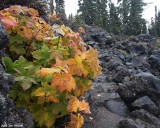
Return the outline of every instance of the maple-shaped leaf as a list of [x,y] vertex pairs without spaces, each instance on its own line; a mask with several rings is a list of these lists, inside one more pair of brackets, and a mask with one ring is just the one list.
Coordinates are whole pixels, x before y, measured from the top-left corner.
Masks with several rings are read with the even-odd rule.
[[88,103],[87,103],[83,100],[84,101],[79,101],[76,97],[72,97],[68,103],[67,110],[69,112],[74,112],[81,111],[85,113],[90,113],[90,108]]
[[41,87],[39,88],[31,94],[34,96],[45,96],[45,91],[43,87]]
[[51,67],[53,68],[41,68],[38,72],[37,70],[36,74],[40,74],[42,78],[43,77],[46,77],[48,75],[53,75],[55,73],[60,73],[61,72],[61,68],[55,67]]
[[79,111],[83,111],[85,113],[90,113],[90,109],[89,104],[84,101],[86,100],[83,100],[79,102]]
[[1,20],[3,25],[4,25],[7,30],[11,29],[13,27],[17,27],[17,23],[15,19],[13,19],[15,18],[11,16],[7,16],[5,17],[0,17],[0,21]]
[[75,81],[71,74],[65,73],[54,73],[53,75],[53,79],[51,85],[51,86],[56,87],[58,87],[58,89],[60,92],[64,92],[66,90],[70,92],[75,89],[76,85]]
[[73,75],[84,76],[85,78],[88,74],[88,71],[84,69],[84,67],[82,61],[83,61],[81,57],[79,56],[74,56],[76,57],[67,60],[66,62],[68,65],[69,69],[69,73]]
[[79,114],[77,115],[71,114],[70,119],[71,117],[71,121],[69,123],[70,128],[81,128],[84,122],[84,120],[83,116]]
[[77,87],[76,88],[74,91],[74,95],[78,97],[79,96],[83,95],[86,90],[87,92],[90,88],[92,83],[92,81],[87,78],[85,78],[75,77]]
[[50,96],[47,97],[47,100],[55,103],[59,103],[59,99],[56,97],[50,95]]
[[93,74],[92,78],[94,78],[98,75],[99,75],[101,71],[101,67],[99,65],[98,55],[98,51],[93,49],[91,46],[90,49],[87,51],[83,53],[81,57],[85,60],[87,61],[85,62],[89,62],[88,63],[94,74]]
[[76,97],[72,97],[68,103],[67,110],[69,112],[77,112],[78,110],[79,105],[79,101]]

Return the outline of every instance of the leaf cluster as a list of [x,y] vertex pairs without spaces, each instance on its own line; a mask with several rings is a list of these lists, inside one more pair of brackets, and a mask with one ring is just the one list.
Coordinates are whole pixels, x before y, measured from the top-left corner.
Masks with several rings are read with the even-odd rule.
[[71,122],[65,127],[76,128],[81,128],[83,122],[83,118],[82,113],[90,113],[89,106],[84,100],[80,101],[77,97],[81,96],[90,89],[92,81],[100,72],[101,68],[99,65],[98,56],[98,52],[91,47],[87,48],[87,47],[79,35],[67,27],[63,25],[62,26],[54,25],[52,26],[46,23],[43,19],[39,17],[38,11],[32,8],[18,6],[16,5],[0,11],[0,18],[3,24],[6,28],[10,36],[10,43],[6,50],[9,57],[3,57],[2,62],[6,71],[14,76],[15,80],[15,84],[13,88],[10,93],[10,95],[16,102],[17,106],[27,108],[31,112],[33,117],[35,121],[40,128],[44,126],[48,128],[54,127],[55,120],[70,113],[71,118]]

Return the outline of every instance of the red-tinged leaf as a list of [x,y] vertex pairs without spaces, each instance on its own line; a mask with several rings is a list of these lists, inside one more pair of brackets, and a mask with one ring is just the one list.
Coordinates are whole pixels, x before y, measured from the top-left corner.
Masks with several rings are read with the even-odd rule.
[[11,16],[7,16],[5,17],[0,17],[0,21],[1,20],[3,25],[4,25],[7,30],[11,29],[13,27],[17,27],[17,23],[15,19]]
[[56,73],[54,74],[53,75],[53,80],[51,86],[56,87],[58,87],[58,89],[60,92],[64,92],[66,90],[70,92],[75,89],[76,85],[74,78],[73,79],[72,75],[65,73]]
[[84,76],[85,78],[88,74],[88,71],[84,69],[84,67],[82,61],[83,61],[81,57],[79,56],[74,56],[76,57],[67,60],[66,62],[68,65],[69,69],[69,73],[73,75]]

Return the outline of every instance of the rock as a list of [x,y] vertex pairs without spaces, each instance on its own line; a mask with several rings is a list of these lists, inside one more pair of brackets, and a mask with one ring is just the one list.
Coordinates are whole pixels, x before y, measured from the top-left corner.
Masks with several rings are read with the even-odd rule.
[[6,47],[9,43],[9,37],[6,30],[0,21],[0,50],[1,50]]
[[131,61],[133,67],[138,67],[143,66],[143,62],[141,58],[139,57],[133,57]]
[[119,66],[116,68],[116,72],[118,72],[114,75],[112,80],[114,81],[112,82],[121,83],[124,81],[124,77],[129,76],[131,76],[130,72],[128,70],[121,66]]
[[157,107],[155,104],[148,96],[143,96],[145,97],[142,97],[136,100],[132,103],[132,106],[136,109],[144,109],[150,112],[153,112],[159,109]]
[[98,109],[94,111],[96,111],[94,118],[96,119],[94,120],[95,124],[94,127],[97,128],[117,128],[118,122],[119,124],[119,121],[123,120],[123,117],[117,115],[113,113],[112,113],[103,107],[98,107],[100,108],[96,108]]
[[148,53],[147,44],[148,43],[139,43],[131,42],[127,45],[126,49],[127,47],[127,49],[130,53],[131,54],[139,55],[143,55]]
[[147,34],[141,34],[137,36],[138,40],[141,41],[146,42],[150,44],[155,44],[156,43],[156,39],[153,39],[151,35]]
[[115,70],[118,66],[122,66],[123,64],[122,60],[120,58],[116,57],[112,57],[111,60],[110,58],[108,63],[106,63],[106,64],[109,71]]
[[120,86],[119,87],[117,90],[117,91],[122,99],[126,102],[129,103],[133,102],[135,100],[140,97],[144,96],[146,93],[146,89],[147,85],[145,83],[143,79],[135,77],[131,78],[131,81],[128,82],[123,84],[124,85]]
[[120,120],[118,127],[119,128],[145,128],[143,127],[142,127],[135,123],[136,122],[131,119],[125,119],[121,121]]
[[152,55],[150,56],[148,62],[149,60],[149,64],[151,65],[151,68],[157,70],[155,69],[160,69],[160,48],[158,51],[154,51]]
[[150,124],[151,124],[155,125],[160,126],[160,120],[156,117],[151,114],[143,109],[139,109],[141,110],[136,110],[131,113],[131,116],[135,118],[138,118]]
[[129,111],[127,107],[124,102],[120,99],[116,99],[114,100],[110,100],[105,102],[105,106],[110,112],[111,110],[111,112],[124,117],[127,117],[129,113]]
[[[32,128],[34,125],[31,114],[26,110],[24,109],[22,109],[23,111],[18,112],[17,109],[14,104],[12,99],[9,98],[9,90],[13,87],[14,81],[14,77],[9,74],[4,72],[2,66],[0,65],[0,96],[0,123],[2,126],[11,127],[16,127],[18,124],[25,128]],[[22,115],[24,116],[21,116]]]
[[143,73],[136,74],[136,76],[141,77],[145,80],[147,81],[148,85],[151,85],[149,86],[157,90],[160,90],[160,79],[152,74],[148,72],[141,72]]

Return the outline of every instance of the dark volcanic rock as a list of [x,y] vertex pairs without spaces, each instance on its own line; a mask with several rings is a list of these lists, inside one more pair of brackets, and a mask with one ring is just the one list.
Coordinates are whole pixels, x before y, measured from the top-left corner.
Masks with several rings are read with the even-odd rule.
[[142,127],[135,123],[136,122],[130,119],[125,119],[119,122],[119,128],[142,128]]
[[132,103],[132,106],[136,109],[144,109],[150,112],[153,112],[159,109],[157,107],[155,104],[148,96],[143,96],[145,97],[142,97],[136,100]]
[[128,44],[127,48],[130,53],[130,54],[143,55],[148,53],[147,47],[147,43],[140,43],[142,44],[138,43],[132,42]]
[[149,62],[151,66],[152,69],[160,69],[160,50],[156,51],[152,52],[154,53],[149,57]]
[[119,122],[119,121],[123,120],[123,117],[119,116],[116,114],[112,113],[103,107],[99,107],[98,110],[94,110],[96,111],[95,117],[94,115],[95,119],[95,126],[94,124],[95,128],[117,128],[117,126]]
[[0,21],[0,50],[1,50],[6,47],[9,43],[9,37],[6,30],[2,24],[1,23]]
[[134,111],[131,113],[131,116],[135,117],[133,118],[138,118],[150,124],[151,124],[155,125],[160,126],[160,120],[148,112],[143,109],[138,110]]
[[105,107],[110,111],[113,113],[117,114],[121,116],[126,117],[128,116],[129,111],[127,107],[124,102],[120,99],[115,99],[117,100],[110,100],[105,102]]
[[157,90],[160,90],[160,79],[152,74],[147,72],[141,72],[143,73],[136,74],[136,76],[141,77],[145,80],[146,80],[149,86]]

